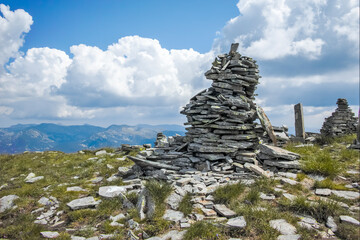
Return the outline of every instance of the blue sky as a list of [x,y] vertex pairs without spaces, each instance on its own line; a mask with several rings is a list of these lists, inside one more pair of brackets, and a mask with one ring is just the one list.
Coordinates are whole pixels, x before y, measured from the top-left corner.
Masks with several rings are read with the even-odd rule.
[[305,115],[305,127],[307,131],[319,131],[323,121],[335,110],[337,98],[347,98],[354,112],[359,110],[359,2],[354,0],[314,0],[292,1],[288,0],[192,1],[156,1],[85,0],[21,1],[0,1],[0,128],[19,123],[31,123],[50,122],[65,124],[92,124],[106,126],[113,124],[182,124],[186,119],[178,113],[194,94],[211,85],[202,75],[209,69],[216,54],[227,52],[232,42],[240,42],[239,53],[257,59],[262,77],[257,93],[257,104],[263,107],[273,124],[278,126],[284,124],[289,126],[291,133],[294,125],[293,104],[303,102]]

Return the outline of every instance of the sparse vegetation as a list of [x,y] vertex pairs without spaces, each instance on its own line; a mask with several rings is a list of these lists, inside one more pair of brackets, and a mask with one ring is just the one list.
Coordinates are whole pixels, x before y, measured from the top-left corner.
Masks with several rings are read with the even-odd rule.
[[258,190],[253,188],[248,192],[248,193],[245,198],[245,202],[251,203],[252,204],[256,204],[260,199],[260,194]]
[[314,185],[314,188],[327,188],[335,190],[349,190],[344,185],[335,183],[334,181],[329,178],[327,178],[321,181],[316,181]]
[[161,181],[153,180],[149,180],[145,185],[145,187],[148,191],[151,196],[154,200],[156,207],[155,213],[154,215],[154,219],[159,218],[162,216],[165,210],[166,206],[164,203],[166,199],[171,193],[173,191],[172,187],[169,183]]
[[202,239],[211,240],[221,240],[226,239],[220,228],[211,223],[204,221],[200,221],[191,225],[191,226],[186,233],[184,237],[184,240],[204,240]]
[[178,210],[184,213],[185,216],[191,213],[193,209],[193,206],[191,202],[192,195],[190,193],[186,193],[186,194],[181,201],[179,205],[179,206]]
[[218,188],[215,190],[213,194],[215,202],[218,203],[228,204],[232,201],[237,199],[244,190],[245,189],[245,185],[239,182],[240,183],[230,185],[226,185]]

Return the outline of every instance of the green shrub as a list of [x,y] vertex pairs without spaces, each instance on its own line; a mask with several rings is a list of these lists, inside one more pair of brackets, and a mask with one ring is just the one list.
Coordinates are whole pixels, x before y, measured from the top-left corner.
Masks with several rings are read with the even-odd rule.
[[232,200],[236,200],[243,192],[245,188],[245,185],[240,182],[238,183],[229,185],[222,186],[218,188],[213,192],[214,200],[217,203],[229,204]]
[[186,193],[186,194],[181,201],[179,205],[178,210],[184,213],[185,215],[185,216],[191,213],[193,209],[193,204],[191,203],[191,199],[192,197],[190,193]]
[[226,239],[219,228],[216,226],[210,223],[204,221],[200,221],[191,225],[191,226],[187,231],[184,237],[184,240],[217,240]]

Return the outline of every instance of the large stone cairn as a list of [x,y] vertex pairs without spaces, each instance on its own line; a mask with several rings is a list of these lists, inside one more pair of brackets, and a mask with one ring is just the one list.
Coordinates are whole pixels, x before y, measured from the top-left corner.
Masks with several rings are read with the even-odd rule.
[[357,125],[357,119],[351,109],[348,105],[348,103],[346,99],[339,98],[337,101],[337,105],[338,105],[337,109],[332,114],[330,117],[326,118],[320,131],[322,135],[329,136],[340,136],[342,135],[356,133]]
[[229,54],[223,54],[216,57],[210,70],[205,73],[206,78],[212,80],[212,87],[202,91],[190,99],[190,103],[185,106],[181,113],[187,116],[187,121],[184,125],[191,125],[187,129],[186,137],[189,144],[187,150],[200,160],[195,166],[198,170],[207,171],[211,170],[216,171],[225,171],[232,167],[232,162],[244,163],[249,162],[256,163],[256,150],[258,145],[259,139],[255,131],[256,125],[254,121],[257,117],[254,93],[260,77],[258,67],[255,60],[248,57],[242,56],[237,52],[238,44],[232,44]]

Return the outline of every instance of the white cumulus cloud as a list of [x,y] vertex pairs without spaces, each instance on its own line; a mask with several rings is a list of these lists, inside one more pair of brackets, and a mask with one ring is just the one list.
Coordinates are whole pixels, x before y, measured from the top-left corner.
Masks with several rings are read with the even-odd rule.
[[4,64],[8,62],[9,58],[19,56],[19,48],[23,45],[24,39],[24,33],[30,32],[30,27],[33,22],[32,17],[28,13],[21,9],[13,11],[10,10],[9,6],[5,6],[4,4],[0,4],[0,71],[2,71],[1,68]]

